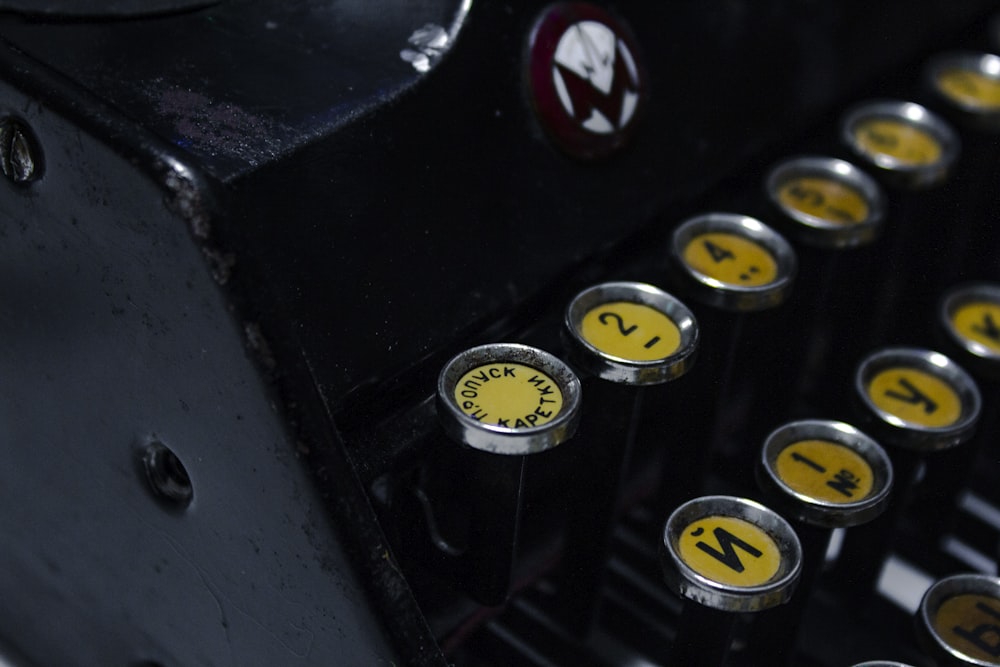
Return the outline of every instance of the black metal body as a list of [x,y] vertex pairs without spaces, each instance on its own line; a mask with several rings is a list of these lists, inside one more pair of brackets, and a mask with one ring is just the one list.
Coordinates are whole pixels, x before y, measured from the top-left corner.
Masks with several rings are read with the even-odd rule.
[[[1000,280],[997,136],[964,128],[962,162],[946,186],[929,192],[892,191],[889,230],[872,246],[840,253],[799,246],[800,274],[789,302],[768,312],[737,317],[692,303],[703,329],[701,360],[689,375],[643,398],[642,420],[615,494],[620,522],[595,521],[594,554],[582,554],[589,577],[612,591],[593,613],[550,609],[544,582],[568,578],[573,564],[558,538],[567,508],[552,489],[580,497],[572,466],[588,464],[566,448],[503,466],[495,480],[512,520],[478,525],[490,513],[465,497],[490,473],[453,450],[436,423],[432,398],[438,370],[450,356],[476,343],[519,340],[559,353],[562,310],[575,292],[601,280],[640,279],[674,289],[666,263],[668,234],[687,216],[714,209],[776,219],[760,188],[768,166],[791,154],[849,155],[837,138],[837,119],[850,104],[875,96],[929,101],[920,76],[925,58],[945,48],[1000,50],[988,22],[994,2],[739,0],[728,2],[616,2],[607,9],[631,26],[649,77],[647,107],[627,147],[600,161],[574,160],[549,144],[535,118],[525,88],[527,41],[541,2],[271,2],[234,0],[128,18],[0,15],[0,111],[28,125],[44,157],[44,174],[32,184],[0,183],[0,378],[0,657],[30,665],[515,664],[533,654],[518,649],[535,641],[555,664],[610,664],[634,654],[665,660],[678,610],[665,593],[631,590],[620,569],[599,575],[593,559],[622,551],[621,530],[654,536],[665,515],[633,527],[650,504],[661,514],[685,484],[753,496],[752,451],[780,421],[800,417],[856,418],[849,401],[853,365],[872,348],[891,343],[938,345],[934,302],[947,287],[965,280]],[[915,661],[897,610],[886,613],[886,633],[853,626],[840,602],[823,599],[803,625],[810,642],[800,664],[841,665],[879,649]],[[182,509],[149,492],[141,452],[154,440],[172,449],[189,474],[194,500]],[[472,524],[483,544],[499,525],[488,572],[468,572],[472,557],[433,547],[442,530],[460,552]],[[480,605],[462,586],[480,578],[516,591],[506,609]],[[677,454],[691,470],[672,469],[670,448],[698,446],[714,455]],[[815,629],[842,626],[858,639],[840,643]],[[426,45],[429,24],[447,37],[447,48]],[[944,573],[953,562],[928,555],[927,570]],[[572,635],[593,616],[597,640]],[[979,468],[971,477],[987,487],[997,472]],[[586,592],[553,596],[555,600],[603,598]],[[995,534],[976,528],[992,557]],[[645,632],[643,622],[658,615],[664,626]]]

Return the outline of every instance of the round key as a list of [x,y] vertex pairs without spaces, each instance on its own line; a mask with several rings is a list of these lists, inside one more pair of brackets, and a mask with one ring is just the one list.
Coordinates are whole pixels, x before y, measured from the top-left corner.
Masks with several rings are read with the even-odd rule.
[[801,547],[797,537],[788,523],[770,509],[747,499],[725,496],[709,496],[692,500],[678,507],[667,520],[662,537],[662,564],[666,582],[678,595],[714,609],[733,612],[760,611],[783,603],[789,599],[797,583],[801,567]]
[[573,157],[588,159],[606,156],[623,146],[634,131],[645,102],[645,73],[640,61],[638,48],[627,27],[598,5],[585,2],[563,2],[548,6],[536,21],[529,39],[527,78],[530,99],[542,128],[557,147]]
[[951,340],[964,351],[971,367],[989,377],[994,378],[1000,377],[1000,284],[990,283],[978,283],[959,286],[949,291],[943,298],[939,318]]
[[888,348],[868,356],[860,365],[855,376],[855,390],[880,431],[877,435],[903,448],[918,451],[931,451],[949,448],[964,442],[972,435],[980,412],[981,400],[977,386],[968,374],[945,355],[928,350],[913,348]]
[[694,316],[684,304],[669,294],[651,285],[632,282],[612,282],[594,286],[578,294],[567,307],[565,322],[575,361],[593,375],[612,382],[635,385],[659,384],[676,378],[685,373],[693,364],[698,344],[698,328]]
[[[608,282],[591,287],[577,294],[566,308],[564,333],[574,366],[589,372],[584,378],[586,397],[584,424],[571,473],[559,490],[573,511],[568,515],[564,549],[577,555],[570,575],[559,580],[557,607],[563,609],[567,627],[583,637],[590,632],[605,570],[620,492],[619,484],[637,441],[642,424],[651,419],[662,422],[658,408],[669,400],[662,385],[686,373],[692,367],[698,346],[698,327],[692,313],[678,299],[651,285],[633,282]],[[662,446],[663,433],[657,433],[654,440],[656,447]],[[649,385],[661,385],[659,392]]]
[[1000,56],[981,53],[951,53],[936,57],[927,65],[927,77],[934,91],[961,112],[964,117],[982,127],[991,128],[1000,127]]
[[1000,578],[978,574],[962,574],[941,579],[929,588],[922,599],[917,615],[918,638],[924,649],[941,665],[981,666],[1000,665]]
[[803,242],[822,247],[842,248],[863,245],[877,238],[883,226],[885,206],[885,198],[875,180],[847,161],[824,157],[801,157],[783,162],[771,170],[766,180],[767,194],[774,204],[796,223],[794,231]]
[[756,629],[748,641],[748,655],[753,656],[752,664],[797,665],[799,660],[792,650],[805,608],[825,560],[833,529],[861,525],[880,515],[887,508],[894,470],[888,456],[876,442],[850,424],[827,420],[802,420],[781,425],[766,438],[756,469],[758,483],[770,505],[794,521],[802,548],[801,589],[789,603],[771,614],[770,622]]
[[911,667],[909,664],[893,661],[876,660],[874,661],[868,661],[861,663],[857,663],[851,666],[853,667]]
[[853,526],[869,521],[883,512],[888,502],[893,476],[889,457],[878,443],[851,425],[827,420],[804,420],[785,424],[771,433],[765,441],[758,467],[758,479],[773,504],[786,515],[809,524],[832,528]]
[[672,237],[671,251],[674,263],[692,295],[706,303],[733,311],[751,311],[765,309],[780,304],[790,292],[797,266],[794,250],[782,236],[760,221],[747,216],[725,213],[710,213],[687,220],[676,229]]
[[936,184],[943,180],[959,154],[959,139],[947,123],[922,106],[911,102],[879,101],[854,108],[846,115],[842,125],[842,136],[847,145],[865,160],[902,184],[912,187],[924,187]]
[[465,350],[447,363],[439,375],[437,395],[438,414],[446,431],[455,439],[473,448],[498,454],[521,455],[548,450],[573,436],[579,419],[580,383],[574,373],[561,361],[547,352],[519,344],[491,344]]

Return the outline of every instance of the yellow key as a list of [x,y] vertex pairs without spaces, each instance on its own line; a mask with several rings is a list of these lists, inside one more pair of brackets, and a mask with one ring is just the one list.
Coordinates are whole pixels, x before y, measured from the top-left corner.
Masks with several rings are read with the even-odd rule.
[[619,384],[641,386],[665,383],[683,375],[692,365],[698,343],[698,325],[691,311],[678,299],[654,286],[643,283],[621,281],[595,285],[577,294],[567,308],[565,324],[573,362],[579,367],[602,379]]
[[870,156],[886,156],[906,166],[926,166],[936,164],[942,158],[942,146],[935,136],[926,130],[898,119],[888,118],[872,118],[859,123],[854,129],[856,144],[862,151]]
[[601,351],[622,359],[644,361],[664,358],[674,353],[680,346],[682,336],[676,324],[664,313],[644,304],[621,301],[616,301],[594,307],[583,318],[581,332],[586,341]]
[[1000,355],[1000,303],[982,300],[965,303],[957,307],[950,317],[952,327],[958,336],[983,346],[994,355]]
[[746,499],[729,496],[704,496],[686,502],[672,512],[664,527],[661,560],[665,580],[672,590],[700,605],[723,611],[753,612],[776,606],[788,600],[795,588],[801,573],[802,547],[795,532],[785,520],[767,507]]
[[563,405],[562,393],[555,381],[543,372],[522,364],[510,362],[501,362],[475,367],[461,376],[454,390],[456,400],[464,413],[482,422],[508,428],[527,428],[544,425],[558,415]]
[[701,274],[725,284],[737,286],[757,287],[769,284],[776,279],[778,272],[777,262],[768,250],[754,240],[729,232],[710,232],[697,235],[688,243],[683,252],[683,260],[693,269]]
[[685,220],[672,232],[671,255],[688,294],[708,304],[739,312],[755,311],[777,306],[788,296],[797,267],[797,258],[791,246],[782,236],[765,224],[751,217],[730,213],[708,213]]
[[869,103],[852,109],[846,116],[842,126],[842,136],[855,152],[874,166],[885,171],[896,183],[912,187],[927,187],[941,182],[956,161],[960,148],[958,136],[948,123],[921,105],[910,102],[885,101]]
[[917,638],[935,664],[960,665],[1000,665],[1000,580],[993,576],[981,574],[957,574],[938,580],[924,594],[917,613]]
[[892,465],[884,449],[873,439],[850,424],[836,421],[811,419],[788,422],[778,427],[766,438],[758,464],[758,480],[766,496],[784,516],[812,525],[833,528],[844,528],[865,523],[880,515],[886,509],[893,478]]
[[878,408],[908,423],[923,427],[937,428],[951,425],[957,422],[962,415],[961,399],[956,390],[947,382],[931,374],[911,367],[899,366],[886,369],[875,375],[868,387],[869,398]]
[[543,350],[513,343],[495,343],[468,349],[452,358],[442,369],[438,378],[436,401],[438,418],[448,434],[454,439],[472,448],[498,454],[521,455],[537,453],[559,445],[573,435],[579,420],[581,397],[580,381],[565,363]]
[[860,398],[875,419],[872,423],[873,435],[880,440],[912,450],[932,451],[954,447],[968,440],[974,433],[981,409],[982,399],[976,383],[963,368],[943,354],[925,349],[897,347],[881,349],[862,360],[856,372],[855,386]]
[[719,583],[735,586],[754,587],[767,583],[778,573],[781,556],[777,543],[764,530],[745,520],[726,516],[710,516],[689,524],[680,536],[679,549],[681,560],[697,573]]
[[801,176],[790,179],[781,186],[778,192],[779,202],[786,207],[830,223],[848,225],[864,222],[868,218],[870,209],[867,201],[860,191],[848,185],[829,178],[818,176]]
[[811,499],[832,503],[843,504],[851,503],[867,497],[873,489],[874,475],[871,467],[863,457],[844,445],[827,440],[811,439],[798,441],[784,448],[777,457],[776,470],[779,479],[795,491]]

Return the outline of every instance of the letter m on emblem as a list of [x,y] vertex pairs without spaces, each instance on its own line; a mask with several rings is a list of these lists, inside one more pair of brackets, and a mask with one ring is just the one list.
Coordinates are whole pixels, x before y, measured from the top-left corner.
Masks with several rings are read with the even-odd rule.
[[624,128],[634,116],[639,94],[639,79],[637,67],[628,48],[609,27],[595,21],[583,21],[570,27],[561,38],[553,62],[553,82],[564,109],[585,129],[600,134],[608,134]]

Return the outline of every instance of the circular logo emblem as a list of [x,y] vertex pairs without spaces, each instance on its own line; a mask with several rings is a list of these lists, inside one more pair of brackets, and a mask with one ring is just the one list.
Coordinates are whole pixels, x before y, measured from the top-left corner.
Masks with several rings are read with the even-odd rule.
[[528,57],[530,93],[542,126],[560,148],[575,157],[590,158],[606,155],[622,145],[634,126],[643,98],[644,76],[636,58],[637,50],[629,32],[604,10],[587,3],[565,3],[549,7],[537,22],[531,36]]

